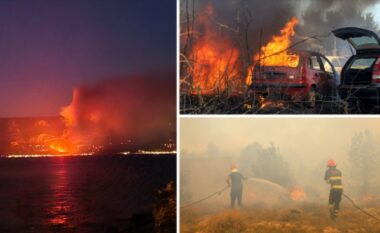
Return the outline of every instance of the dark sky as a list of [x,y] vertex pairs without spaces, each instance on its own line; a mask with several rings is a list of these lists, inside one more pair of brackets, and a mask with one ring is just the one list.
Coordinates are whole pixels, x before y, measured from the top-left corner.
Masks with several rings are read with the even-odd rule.
[[101,79],[118,76],[126,77],[130,74],[161,72],[175,72],[176,24],[176,0],[137,0],[111,1],[77,0],[67,1],[35,0],[31,1],[27,0],[14,1],[10,0],[2,0],[0,6],[0,117],[46,116],[51,115],[58,115],[61,107],[70,103],[73,88],[80,84],[88,84]]

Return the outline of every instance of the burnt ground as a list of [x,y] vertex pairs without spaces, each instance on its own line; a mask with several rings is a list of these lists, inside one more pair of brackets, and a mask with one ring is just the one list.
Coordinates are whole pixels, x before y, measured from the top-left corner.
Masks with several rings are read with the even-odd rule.
[[[357,233],[380,232],[380,227],[379,222],[369,217],[346,203],[342,203],[340,215],[337,220],[334,221],[329,218],[327,205],[311,203],[300,203],[291,207],[267,207],[258,205],[236,210],[231,210],[226,207],[206,205],[202,205],[189,209],[182,210],[180,216],[180,233],[187,233],[197,232],[208,233],[248,233],[252,232],[269,233],[342,233],[344,232]],[[378,204],[364,207],[365,211],[377,216],[380,214]]]
[[321,100],[317,101],[316,106],[311,108],[302,102],[295,102],[290,100],[280,99],[266,99],[264,103],[258,103],[253,98],[242,95],[228,96],[224,94],[218,95],[180,95],[180,113],[183,114],[375,114],[380,112],[378,106],[368,108],[357,102],[348,102],[338,98],[333,100]]

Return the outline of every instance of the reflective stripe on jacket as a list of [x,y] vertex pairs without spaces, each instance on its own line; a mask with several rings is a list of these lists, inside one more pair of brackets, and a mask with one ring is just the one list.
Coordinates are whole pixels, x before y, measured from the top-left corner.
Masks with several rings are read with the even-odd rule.
[[342,180],[342,175],[341,171],[337,169],[334,167],[335,168],[330,168],[326,171],[325,176],[325,181],[330,184],[331,184],[331,189],[343,189]]

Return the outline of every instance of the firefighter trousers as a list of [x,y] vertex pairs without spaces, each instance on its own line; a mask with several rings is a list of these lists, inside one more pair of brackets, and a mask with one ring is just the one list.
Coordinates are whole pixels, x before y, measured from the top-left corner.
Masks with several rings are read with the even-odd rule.
[[333,217],[337,217],[336,216],[338,213],[340,207],[340,203],[342,198],[343,190],[341,189],[332,189],[330,190],[329,201],[329,205],[332,209],[332,213]]
[[231,189],[230,198],[231,196],[231,208],[235,208],[235,202],[237,201],[239,207],[241,208],[242,206],[242,188],[238,188],[240,189]]

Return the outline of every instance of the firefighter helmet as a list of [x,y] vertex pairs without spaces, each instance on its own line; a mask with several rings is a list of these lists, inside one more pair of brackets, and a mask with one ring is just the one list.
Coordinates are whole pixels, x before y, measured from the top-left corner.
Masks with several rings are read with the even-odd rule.
[[335,167],[336,166],[336,162],[333,160],[331,159],[327,161],[327,167]]

